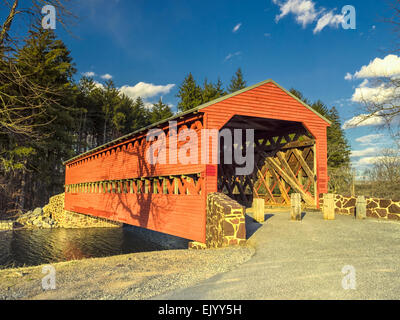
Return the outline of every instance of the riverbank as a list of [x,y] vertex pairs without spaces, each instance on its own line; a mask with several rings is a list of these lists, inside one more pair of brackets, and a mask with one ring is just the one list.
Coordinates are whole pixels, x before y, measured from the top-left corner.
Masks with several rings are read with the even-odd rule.
[[248,246],[206,250],[172,250],[136,253],[109,257],[70,261],[52,264],[56,271],[56,289],[46,291],[42,289],[42,279],[47,275],[42,273],[43,266],[0,270],[0,299],[122,299],[146,299],[178,289],[184,289],[218,274],[229,271],[250,259],[254,253],[254,249]]

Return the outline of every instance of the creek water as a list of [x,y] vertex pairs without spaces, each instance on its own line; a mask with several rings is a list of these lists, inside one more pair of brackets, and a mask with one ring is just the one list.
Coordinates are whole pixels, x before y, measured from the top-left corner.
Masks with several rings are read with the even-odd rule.
[[173,236],[161,235],[155,232],[135,227],[126,226],[122,228],[65,229],[20,230],[6,231],[0,232],[0,269],[13,267],[30,266],[73,260],[89,258],[110,256],[114,255],[170,249],[180,249],[187,248],[187,240],[176,241]]

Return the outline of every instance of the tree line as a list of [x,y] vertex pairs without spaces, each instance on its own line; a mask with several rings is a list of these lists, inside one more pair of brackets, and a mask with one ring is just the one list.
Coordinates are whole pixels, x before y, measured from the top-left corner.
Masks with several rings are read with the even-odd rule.
[[[9,34],[11,23],[17,12],[17,7],[12,6],[8,17],[2,27],[0,42],[0,213],[12,215],[25,210],[44,205],[50,196],[62,192],[64,183],[64,167],[62,163],[76,155],[96,147],[148,125],[173,116],[174,111],[161,100],[149,107],[140,97],[133,99],[121,93],[111,79],[101,84],[86,76],[75,81],[77,71],[70,52],[64,42],[56,36],[52,30],[44,30],[36,20],[29,28],[29,32],[22,42],[16,42]],[[205,79],[200,86],[190,72],[180,85],[176,95],[178,99],[177,112],[183,112],[228,94],[244,89],[247,85],[240,67],[225,88],[220,78],[215,84]],[[326,117],[332,120],[334,124],[328,131],[328,160],[331,168],[349,167],[349,147],[340,126],[339,117],[335,108],[330,109],[319,101],[310,105]],[[301,99],[309,103],[297,90],[291,90]]]
[[[0,212],[11,215],[29,208],[45,205],[49,197],[63,191],[64,177],[63,161],[143,127],[170,117],[174,114],[170,105],[165,104],[161,99],[149,107],[140,96],[133,99],[121,93],[112,80],[107,80],[103,86],[91,78],[83,77],[77,82],[73,79],[77,71],[70,52],[62,40],[58,39],[53,31],[33,26],[20,46],[9,46],[5,40],[0,47],[0,200]],[[197,85],[193,77],[190,73],[184,80],[177,95],[180,99],[177,110],[184,111],[226,94],[220,79],[216,85],[205,80],[203,87]],[[229,92],[247,86],[239,69],[228,88]]]

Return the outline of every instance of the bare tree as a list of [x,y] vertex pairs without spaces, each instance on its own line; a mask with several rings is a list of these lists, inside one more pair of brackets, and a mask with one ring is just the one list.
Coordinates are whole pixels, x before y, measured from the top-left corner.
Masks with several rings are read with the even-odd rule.
[[[373,119],[378,120],[382,126],[387,128],[398,145],[399,147],[400,129],[400,75],[386,74],[382,72],[380,74],[370,75],[368,79],[367,86],[360,86],[358,99],[362,106],[362,114],[358,116],[354,124],[354,126]],[[393,26],[393,31],[396,36],[396,40],[400,39],[400,0],[387,0],[392,14],[391,18],[384,18],[383,21]],[[395,45],[394,52],[399,50],[400,43]]]
[[368,192],[370,196],[380,197],[384,198],[395,199],[400,199],[400,156],[398,151],[390,149],[386,149],[378,159],[373,165],[372,168],[366,171],[366,175],[368,178],[369,188]]
[[[9,35],[12,25],[15,20],[19,15],[23,15],[27,18],[35,19],[34,20],[36,24],[41,18],[41,14],[42,8],[46,5],[52,5],[56,10],[56,18],[59,23],[67,30],[67,23],[72,19],[77,17],[70,11],[69,6],[70,0],[34,0],[28,1],[28,7],[21,7],[21,4],[19,0],[2,0],[4,4],[9,11],[8,15],[2,25],[0,32],[0,48],[5,46],[5,42],[12,42],[16,39],[11,39]],[[25,17],[23,21],[30,21],[30,19],[25,19]]]
[[[67,9],[69,0],[52,0],[48,1],[40,0],[32,0],[28,2],[27,7],[21,7],[21,2],[18,0],[2,0],[4,4],[9,10],[4,22],[1,26],[0,35],[0,139],[6,136],[18,141],[25,139],[34,139],[45,138],[37,133],[36,127],[47,125],[49,120],[44,121],[38,119],[47,119],[43,116],[50,105],[58,105],[59,95],[60,93],[49,85],[43,86],[30,80],[30,74],[27,74],[15,63],[13,55],[18,46],[18,39],[11,39],[9,35],[13,24],[18,16],[30,17],[34,19],[36,25],[40,24],[41,14],[41,8],[47,4],[55,6],[57,12],[56,16],[58,21],[64,26],[67,19],[75,16]],[[23,163],[14,162],[9,158],[8,151],[4,149],[0,149],[0,170],[6,170],[23,167]]]

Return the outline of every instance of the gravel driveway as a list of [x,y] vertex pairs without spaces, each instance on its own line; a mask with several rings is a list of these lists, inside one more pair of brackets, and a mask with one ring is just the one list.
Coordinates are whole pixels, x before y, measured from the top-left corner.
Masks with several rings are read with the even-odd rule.
[[[400,299],[400,223],[370,219],[360,221],[348,216],[337,216],[335,221],[324,221],[320,213],[307,213],[302,222],[289,222],[289,213],[277,213],[272,216],[254,233],[252,240],[256,248],[256,253],[251,259],[230,272],[217,275],[191,287],[156,296],[155,299]],[[342,283],[345,276],[345,284],[349,289],[354,283],[355,289],[344,290]],[[355,282],[350,281],[351,271],[355,271]]]
[[47,269],[43,275],[43,266],[4,270],[0,270],[0,300],[9,299],[145,299],[176,289],[192,286],[201,281],[222,272],[231,270],[251,257],[254,252],[252,248],[241,247],[243,248],[229,248],[213,250],[171,250],[129,254],[110,257],[80,260],[53,264],[56,272],[56,290],[42,290],[42,280],[48,273]]

